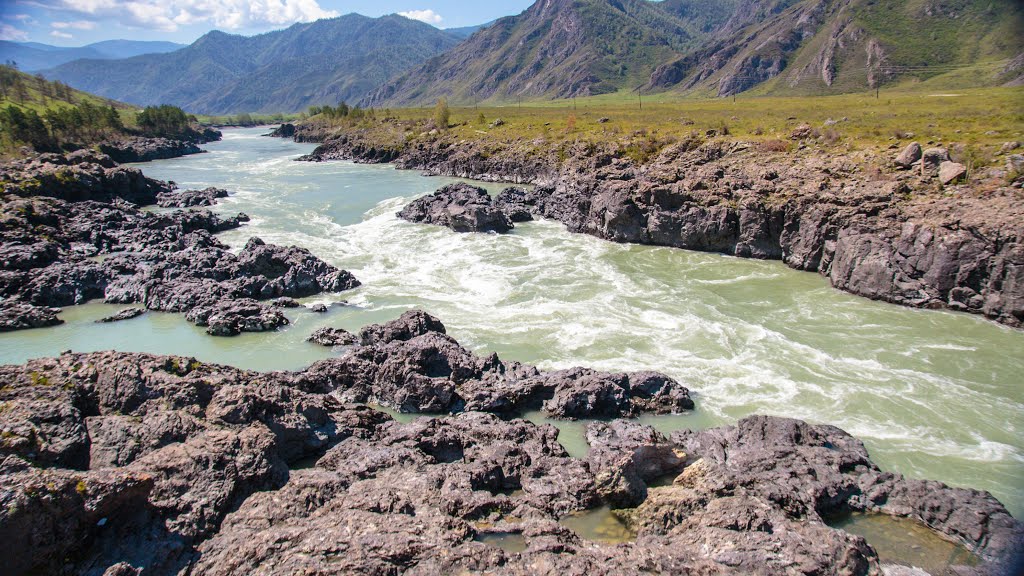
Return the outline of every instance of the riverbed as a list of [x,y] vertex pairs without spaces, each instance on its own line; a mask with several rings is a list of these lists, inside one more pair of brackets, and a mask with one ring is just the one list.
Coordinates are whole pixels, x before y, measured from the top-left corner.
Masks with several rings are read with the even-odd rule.
[[[423,176],[384,165],[294,162],[315,146],[262,136],[266,128],[226,130],[224,140],[207,145],[209,153],[139,165],[148,176],[177,182],[181,188],[223,187],[233,194],[214,209],[227,214],[246,212],[251,224],[220,237],[238,249],[253,235],[273,243],[299,245],[359,278],[364,286],[354,291],[303,300],[335,304],[323,315],[303,309],[286,311],[293,324],[278,332],[223,339],[210,337],[179,315],[155,313],[111,325],[93,322],[121,308],[99,303],[65,309],[63,326],[0,335],[0,363],[14,363],[62,352],[109,349],[186,355],[255,370],[298,369],[339,352],[304,342],[318,326],[352,329],[397,317],[404,309],[421,308],[443,320],[450,334],[471,349],[552,369],[580,365],[609,370],[660,370],[681,381],[694,392],[697,409],[689,415],[644,418],[662,430],[720,425],[757,412],[837,425],[864,440],[874,460],[887,470],[992,491],[1020,519],[1024,513],[1024,333],[967,314],[902,308],[838,292],[816,274],[790,270],[782,264],[667,248],[616,244],[567,232],[558,222],[519,223],[510,235],[458,234],[444,228],[407,223],[394,216],[405,203],[456,179]],[[563,442],[576,454],[585,453],[581,422],[563,425]]]

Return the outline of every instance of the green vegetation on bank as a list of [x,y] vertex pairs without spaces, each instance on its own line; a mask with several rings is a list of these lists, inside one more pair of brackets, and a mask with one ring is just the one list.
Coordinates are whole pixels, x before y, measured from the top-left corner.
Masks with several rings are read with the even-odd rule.
[[60,82],[51,82],[40,76],[28,75],[9,65],[0,67],[0,154],[10,154],[25,145],[39,151],[52,151],[77,148],[105,140],[134,135],[179,138],[187,138],[195,133],[198,119],[173,106],[156,106],[139,110],[131,106],[72,89]]
[[[790,136],[799,125],[809,125],[815,145],[840,151],[877,150],[913,141],[951,146],[981,163],[991,162],[1004,142],[1024,139],[1024,88],[989,88],[948,92],[912,91],[883,91],[876,97],[875,92],[818,97],[749,97],[702,99],[681,99],[664,94],[652,98],[633,95],[609,94],[591,98],[495,107],[451,107],[449,111],[450,137],[493,144],[496,148],[515,141],[541,142],[548,148],[576,142],[620,142],[623,147],[638,147],[637,155],[645,157],[671,143],[695,136],[706,138],[709,134],[763,143],[766,147],[784,148],[798,145]],[[331,126],[385,131],[381,141],[408,141],[437,126],[437,106],[368,112],[361,119],[313,116],[306,122],[322,124],[328,132]]]

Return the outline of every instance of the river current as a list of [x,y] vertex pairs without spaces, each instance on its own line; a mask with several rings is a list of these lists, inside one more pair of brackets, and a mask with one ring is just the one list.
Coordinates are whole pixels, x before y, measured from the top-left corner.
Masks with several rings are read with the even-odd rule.
[[[403,222],[394,215],[408,201],[455,180],[396,170],[392,166],[294,162],[314,146],[261,136],[266,128],[225,130],[223,141],[209,144],[206,154],[139,165],[148,176],[177,182],[181,188],[223,187],[233,194],[214,209],[224,213],[247,212],[253,219],[246,227],[220,235],[222,240],[238,249],[253,235],[272,243],[301,245],[334,265],[351,271],[364,285],[353,292],[309,298],[304,303],[348,301],[321,315],[301,309],[285,311],[293,323],[279,332],[212,338],[179,315],[154,313],[108,326],[93,321],[122,308],[98,303],[65,309],[63,326],[0,335],[0,363],[20,363],[29,358],[106,349],[186,355],[255,370],[297,369],[336,353],[304,341],[316,328],[329,325],[355,330],[364,325],[388,320],[415,306],[440,318],[454,337],[470,349],[551,369],[580,365],[609,370],[657,369],[679,380],[693,391],[698,409],[687,415],[643,418],[663,431],[725,424],[757,412],[837,425],[863,440],[875,461],[886,470],[992,491],[1020,519],[1024,511],[1024,334],[972,316],[942,311],[911,310],[834,291],[819,275],[791,270],[780,264],[667,248],[616,244],[569,232],[550,220],[520,224],[509,235],[457,234],[445,228]],[[563,441],[573,453],[585,452],[580,423],[561,424]]]

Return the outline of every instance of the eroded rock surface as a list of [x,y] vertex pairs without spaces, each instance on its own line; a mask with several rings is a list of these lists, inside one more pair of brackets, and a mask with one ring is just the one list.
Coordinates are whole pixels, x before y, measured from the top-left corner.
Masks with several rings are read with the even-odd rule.
[[[243,214],[225,218],[202,209],[160,213],[144,212],[135,204],[170,198],[181,205],[197,205],[224,195],[223,190],[172,192],[167,184],[144,178],[136,171],[115,167],[107,156],[78,152],[64,156],[48,155],[8,166],[6,176],[20,179],[8,184],[0,209],[0,297],[5,299],[0,311],[5,329],[22,329],[55,324],[54,314],[46,308],[81,304],[94,299],[123,304],[142,304],[146,309],[174,312],[193,312],[188,318],[216,335],[233,335],[243,331],[272,330],[288,322],[284,315],[259,301],[283,297],[296,298],[351,289],[360,283],[349,273],[329,265],[302,248],[268,245],[254,237],[237,255],[212,235],[241,226],[249,218]],[[61,171],[70,166],[71,174],[92,175],[57,191],[50,190],[47,178],[63,178]],[[142,188],[118,188],[109,174],[139,175]],[[32,174],[44,174],[43,184],[32,184]]]
[[[4,573],[105,574],[404,574],[482,572],[501,574],[667,573],[678,574],[881,574],[876,554],[862,538],[828,527],[821,518],[836,511],[869,509],[916,519],[975,548],[987,560],[981,573],[998,574],[1020,549],[1022,529],[990,495],[881,472],[870,461],[860,442],[837,429],[780,418],[751,417],[729,427],[675,433],[670,440],[646,426],[622,420],[590,424],[591,454],[584,460],[568,457],[553,427],[476,411],[400,424],[381,412],[344,402],[345,385],[333,386],[315,377],[324,370],[261,374],[174,357],[109,352],[66,355],[0,368],[0,430],[0,568]],[[614,545],[589,542],[558,522],[563,515],[604,505],[633,507],[616,511],[637,530],[636,541]],[[489,534],[516,534],[527,545],[516,554],[478,540]],[[407,344],[444,335],[430,332],[366,347]],[[651,487],[655,478],[678,473],[672,486]]]
[[463,183],[457,183],[445,186],[436,192],[413,201],[398,213],[399,217],[412,222],[435,224],[448,227],[457,232],[493,232],[502,233],[507,232],[513,228],[512,222],[496,205],[486,190]]

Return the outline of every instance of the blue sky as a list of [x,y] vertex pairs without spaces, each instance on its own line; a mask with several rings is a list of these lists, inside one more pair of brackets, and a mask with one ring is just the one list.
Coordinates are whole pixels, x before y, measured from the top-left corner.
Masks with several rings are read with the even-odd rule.
[[517,14],[532,4],[532,0],[262,0],[0,0],[0,40],[31,41],[63,46],[77,46],[108,39],[159,40],[189,43],[211,29],[247,35],[286,27],[294,23],[355,12],[370,16],[398,13],[444,28],[480,24],[502,16]]

